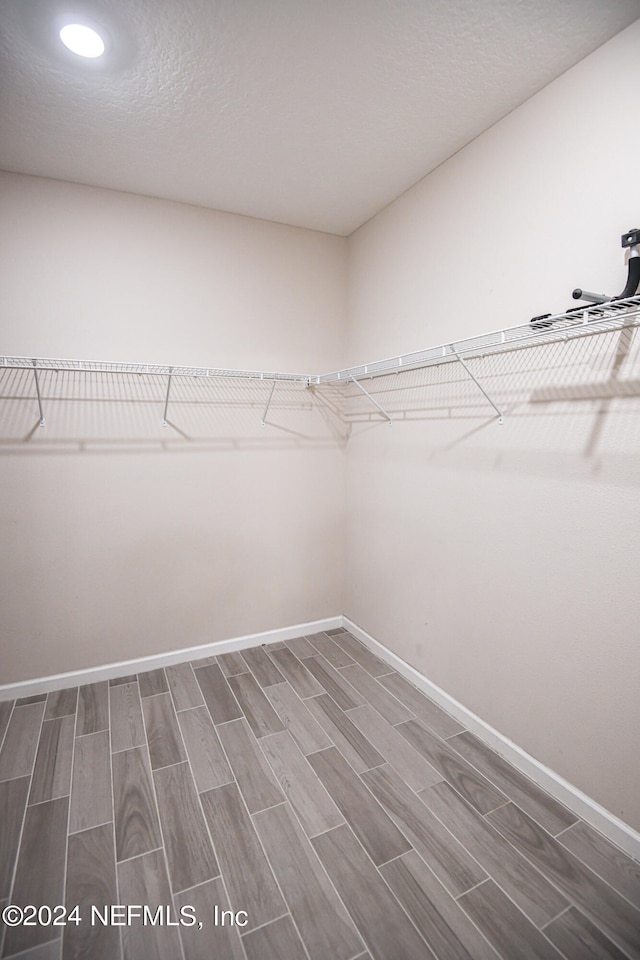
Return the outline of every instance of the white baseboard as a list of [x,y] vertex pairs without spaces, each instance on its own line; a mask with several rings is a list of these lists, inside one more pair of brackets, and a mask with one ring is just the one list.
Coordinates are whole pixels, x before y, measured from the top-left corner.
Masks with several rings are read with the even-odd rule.
[[0,686],[0,701],[32,696],[73,686],[107,680],[187,661],[282,641],[323,631],[344,627],[480,739],[533,781],[635,859],[640,861],[640,834],[551,769],[545,766],[444,691],[357,625],[343,615],[238,637],[165,653]]
[[102,681],[160,668],[173,664],[277,642],[341,627],[343,623],[342,615],[320,620],[214,642],[189,648],[99,666],[0,686],[0,701],[22,698],[80,685]]
[[343,626],[377,655],[388,663],[487,745],[557,800],[635,859],[640,861],[640,834],[555,772],[541,763],[479,717],[347,618],[343,617]]

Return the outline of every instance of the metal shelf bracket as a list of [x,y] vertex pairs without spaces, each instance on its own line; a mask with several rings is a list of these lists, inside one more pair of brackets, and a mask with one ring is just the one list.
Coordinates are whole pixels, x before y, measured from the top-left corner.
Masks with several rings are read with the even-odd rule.
[[275,388],[276,384],[276,380],[274,378],[268,400],[265,408],[263,416],[261,420],[261,426],[263,429],[266,425],[266,419],[269,408],[271,403]]
[[169,371],[164,410],[162,422],[163,428],[168,426],[167,416],[171,384],[172,379],[173,367],[169,367]]
[[496,404],[473,373],[463,358],[456,351],[452,344],[451,347],[452,352],[463,367],[469,376],[474,382],[485,397],[498,414],[498,422],[501,426],[504,422],[504,415],[501,409]]
[[38,402],[40,419],[39,420],[39,426],[43,428],[45,427],[45,420],[43,410],[37,366],[37,362],[34,358],[33,363],[34,373],[36,389]]
[[391,426],[392,420],[388,413],[381,406],[361,384],[352,374],[350,378],[354,383],[371,402],[380,412],[386,419]]

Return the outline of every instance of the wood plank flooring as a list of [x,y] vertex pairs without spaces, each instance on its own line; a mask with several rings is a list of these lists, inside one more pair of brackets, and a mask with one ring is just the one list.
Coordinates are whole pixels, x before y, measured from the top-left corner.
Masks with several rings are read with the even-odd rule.
[[[41,906],[39,925],[0,926],[0,958],[39,960],[345,960],[640,960],[640,866],[503,760],[346,631],[337,630],[74,688],[0,704],[0,905]],[[80,923],[47,923],[48,907],[79,905]]]

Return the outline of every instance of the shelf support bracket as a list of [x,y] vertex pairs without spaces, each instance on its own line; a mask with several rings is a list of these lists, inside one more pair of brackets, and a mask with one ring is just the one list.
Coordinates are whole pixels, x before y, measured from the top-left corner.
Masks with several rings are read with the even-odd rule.
[[456,352],[455,348],[451,345],[451,350],[463,367],[467,373],[491,405],[496,411],[498,415],[498,422],[501,426],[504,422],[504,415],[501,409],[495,404],[493,400],[473,373],[463,358]]
[[361,384],[352,374],[350,378],[354,383],[379,411],[386,419],[391,426],[392,420],[390,416],[366,389]]
[[170,393],[172,377],[173,367],[169,367],[169,371],[164,410],[162,422],[163,428],[168,426],[167,416]]
[[33,363],[35,381],[39,411],[39,426],[43,428],[45,427],[45,420],[43,410],[41,394],[37,366],[37,362],[34,358]]
[[261,420],[261,427],[265,428],[267,414],[271,403],[275,388],[276,384],[276,380],[274,378],[268,400],[265,408],[263,416]]

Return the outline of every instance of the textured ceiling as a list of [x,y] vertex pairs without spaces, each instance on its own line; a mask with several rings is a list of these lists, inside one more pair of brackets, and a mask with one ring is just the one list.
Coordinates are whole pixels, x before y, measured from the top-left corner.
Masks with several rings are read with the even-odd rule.
[[[466,143],[638,17],[639,0],[297,0],[0,0],[0,168],[161,197],[346,235]],[[54,28],[67,13],[73,19],[100,24],[108,30],[111,48],[101,61],[82,61],[62,49]]]

